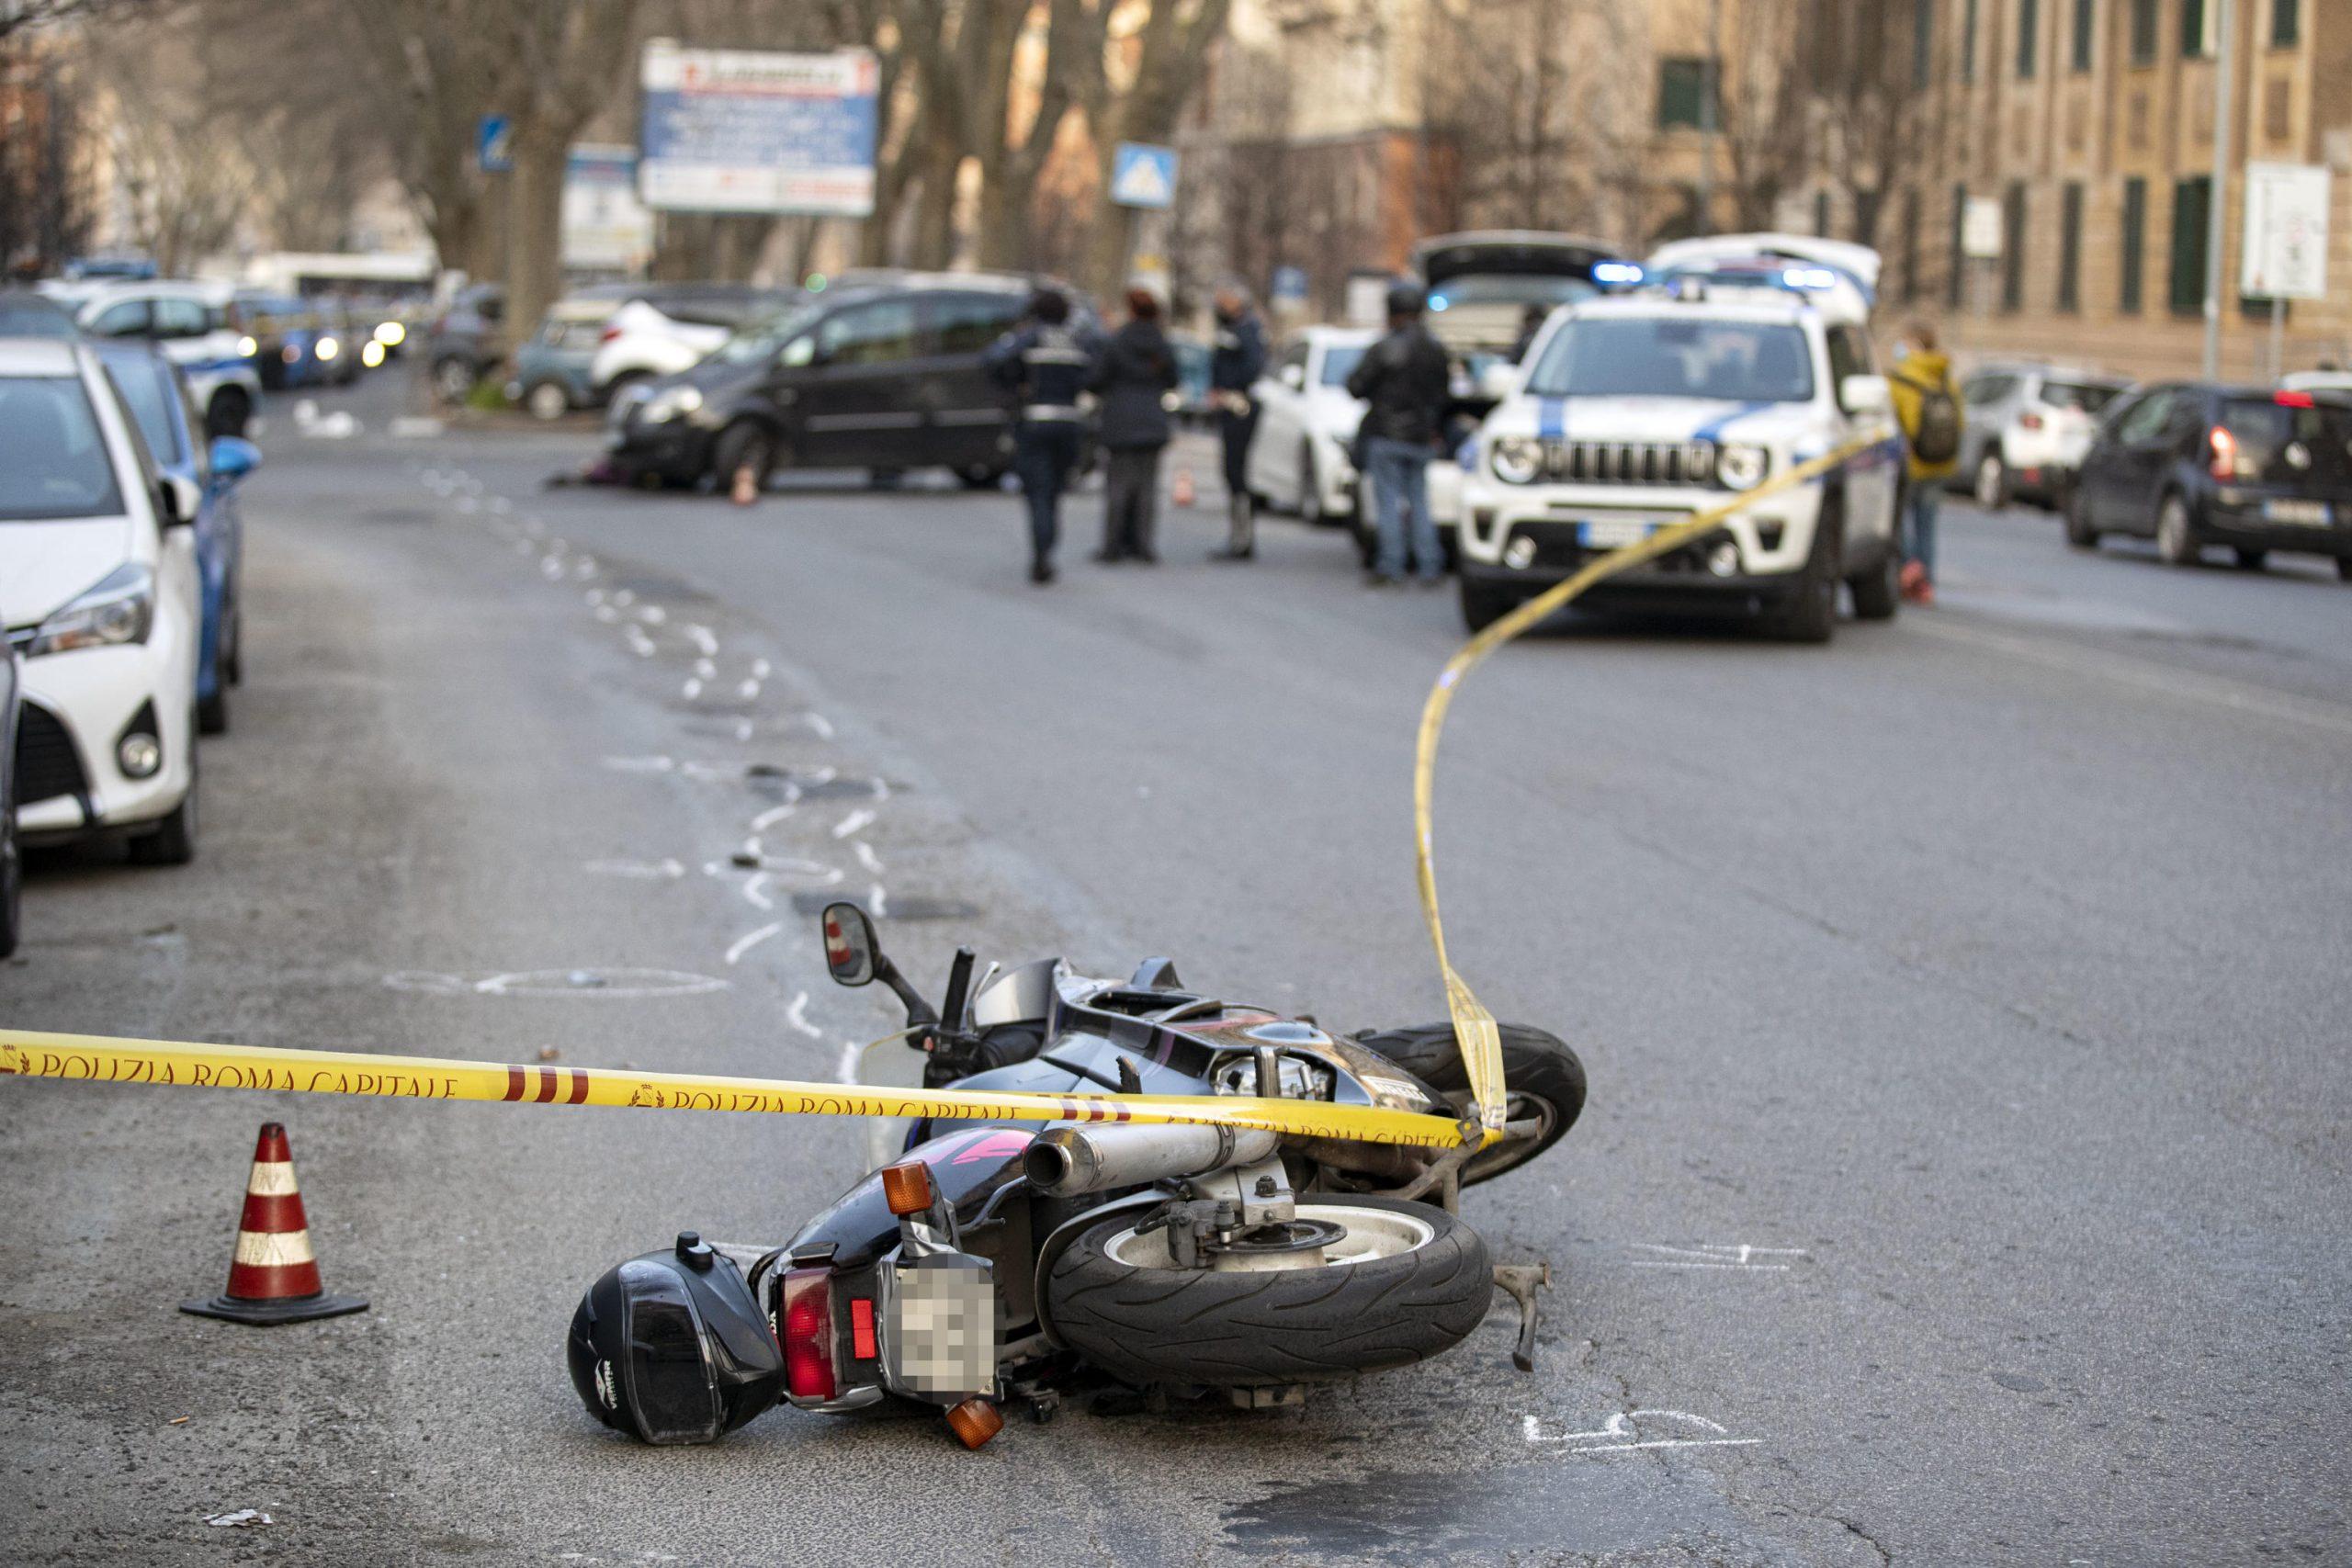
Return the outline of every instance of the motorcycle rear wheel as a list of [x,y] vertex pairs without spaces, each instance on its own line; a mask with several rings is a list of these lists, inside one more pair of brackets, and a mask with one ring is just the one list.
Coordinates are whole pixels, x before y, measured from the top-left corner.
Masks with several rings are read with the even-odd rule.
[[[1535,1158],[1564,1135],[1580,1113],[1586,1096],[1586,1077],[1579,1059],[1566,1043],[1546,1031],[1530,1026],[1498,1022],[1509,1120],[1535,1122],[1538,1129],[1532,1137],[1511,1139],[1483,1150],[1466,1161],[1462,1179],[1464,1186],[1496,1178]],[[1450,1021],[1359,1033],[1356,1041],[1410,1073],[1448,1100],[1457,1111],[1473,1104],[1467,1073]]]
[[1056,1336],[1095,1367],[1137,1387],[1263,1387],[1329,1382],[1412,1364],[1449,1349],[1474,1331],[1487,1311],[1494,1284],[1485,1241],[1458,1217],[1429,1205],[1372,1196],[1313,1195],[1296,1201],[1298,1218],[1336,1223],[1349,1233],[1327,1250],[1325,1263],[1296,1268],[1226,1270],[1176,1268],[1168,1256],[1164,1232],[1136,1234],[1140,1211],[1128,1210],[1086,1230],[1054,1261],[1045,1283],[1045,1305]]

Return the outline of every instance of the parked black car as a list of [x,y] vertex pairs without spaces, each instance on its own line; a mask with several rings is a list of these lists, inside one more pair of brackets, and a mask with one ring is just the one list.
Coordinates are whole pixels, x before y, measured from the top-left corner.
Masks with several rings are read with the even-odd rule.
[[2340,578],[2352,582],[2352,400],[2300,391],[2203,383],[2154,385],[2120,399],[2109,409],[2077,476],[2067,507],[2066,534],[2070,544],[2088,550],[2107,533],[2154,537],[2161,558],[2175,565],[2195,564],[2208,545],[2229,546],[2243,567],[2257,570],[2274,548],[2333,557]]
[[626,388],[616,395],[607,423],[607,447],[623,470],[680,483],[699,483],[751,467],[763,477],[777,468],[868,468],[888,473],[919,467],[946,467],[975,488],[996,485],[1011,464],[1011,411],[1005,392],[984,372],[981,353],[1020,320],[1034,286],[1028,279],[995,275],[935,275],[885,285],[834,288],[749,324],[690,370]]
[[22,863],[16,823],[17,749],[21,706],[20,667],[16,641],[0,636],[0,959],[14,953],[20,941]]

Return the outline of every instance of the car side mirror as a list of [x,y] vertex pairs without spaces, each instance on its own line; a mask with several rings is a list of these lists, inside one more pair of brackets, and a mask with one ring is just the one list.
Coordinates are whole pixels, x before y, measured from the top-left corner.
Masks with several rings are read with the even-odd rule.
[[1283,384],[1293,390],[1303,389],[1306,378],[1304,367],[1297,365],[1287,365],[1280,369],[1278,378]]
[[1891,386],[1884,377],[1872,374],[1855,374],[1844,377],[1838,386],[1838,398],[1841,408],[1849,414],[1858,416],[1887,413],[1892,408]]
[[856,988],[871,983],[876,976],[883,961],[877,939],[869,918],[858,905],[843,901],[826,905],[820,918],[826,961],[832,979],[839,985]]
[[209,466],[216,478],[227,483],[236,483],[262,465],[261,450],[250,441],[232,434],[214,437],[209,447]]
[[186,526],[195,522],[202,503],[202,495],[195,482],[183,475],[168,474],[158,477],[158,500],[163,523],[167,526]]

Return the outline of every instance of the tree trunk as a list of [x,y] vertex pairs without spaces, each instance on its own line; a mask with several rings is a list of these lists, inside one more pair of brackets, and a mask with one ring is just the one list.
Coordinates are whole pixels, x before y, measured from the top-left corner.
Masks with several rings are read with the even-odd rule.
[[560,202],[568,152],[567,138],[552,133],[548,126],[526,121],[517,124],[513,140],[513,168],[507,178],[509,186],[507,293],[501,342],[507,353],[532,333],[561,289]]
[[963,152],[953,125],[934,116],[923,149],[916,232],[911,261],[916,267],[940,269],[952,262],[957,176]]

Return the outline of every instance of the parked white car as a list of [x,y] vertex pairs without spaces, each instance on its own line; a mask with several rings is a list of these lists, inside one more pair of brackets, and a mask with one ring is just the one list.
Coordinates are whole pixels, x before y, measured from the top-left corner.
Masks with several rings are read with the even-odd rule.
[[1996,511],[2020,495],[2063,510],[2067,487],[2091,446],[2101,412],[2131,382],[2092,371],[2037,364],[1980,365],[1960,382],[1965,423],[1952,485],[1968,489],[1980,505]]
[[15,760],[17,824],[25,843],[54,842],[103,832],[126,834],[134,861],[180,864],[193,856],[197,828],[197,671],[202,622],[193,523],[202,499],[193,479],[158,472],[112,384],[89,347],[71,341],[0,340],[0,582],[6,583],[6,636],[21,658],[23,706]]
[[1463,616],[1475,631],[1600,555],[1761,484],[1774,474],[1864,434],[1881,437],[1826,478],[1770,495],[1733,514],[1722,531],[1596,588],[1595,601],[1724,608],[1751,615],[1790,640],[1826,641],[1833,634],[1839,583],[1849,583],[1858,615],[1885,619],[1898,606],[1896,520],[1904,450],[1863,323],[1851,310],[1826,309],[1800,287],[1769,290],[1738,289],[1723,299],[1660,291],[1585,301],[1555,313],[1532,346],[1516,387],[1483,424],[1464,482],[1459,544]]
[[679,373],[700,362],[749,320],[781,310],[796,297],[792,293],[735,285],[647,285],[609,314],[604,325],[589,375],[595,396],[607,399],[625,383]]
[[[1361,546],[1368,547],[1374,514],[1369,479],[1356,471],[1349,453],[1365,406],[1345,389],[1348,378],[1381,333],[1374,330],[1317,326],[1305,329],[1275,353],[1250,394],[1258,411],[1245,472],[1252,494],[1261,507],[1295,513],[1311,524],[1353,524]],[[1459,469],[1446,457],[1429,467],[1429,489],[1432,519],[1444,536],[1458,516]]]
[[150,340],[187,376],[209,435],[243,435],[248,420],[259,405],[262,385],[255,360],[258,344],[240,324],[232,285],[187,281],[149,280],[99,285],[76,290],[72,299],[78,324],[89,336]]

